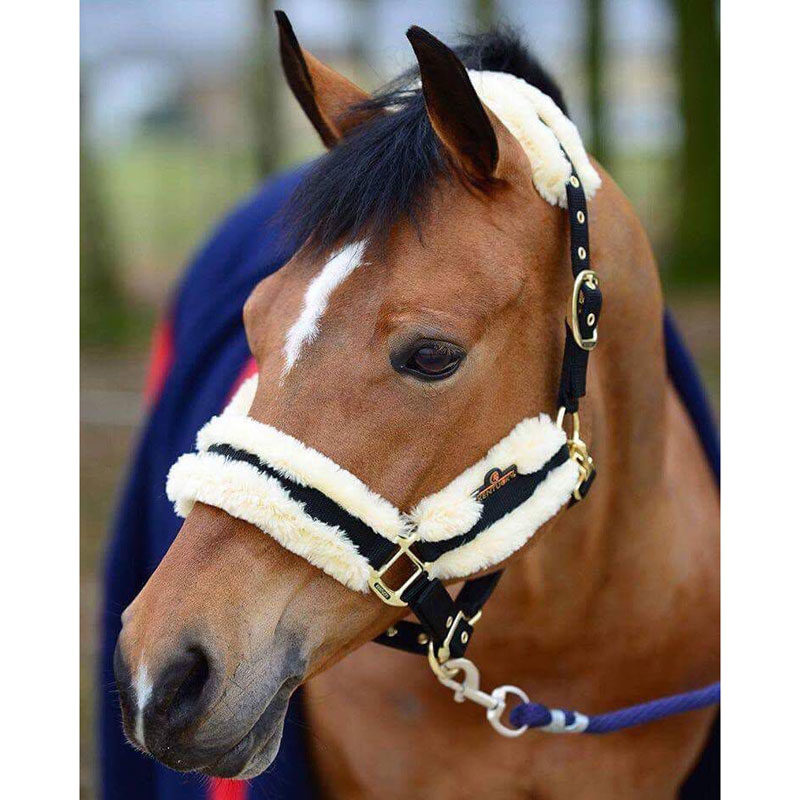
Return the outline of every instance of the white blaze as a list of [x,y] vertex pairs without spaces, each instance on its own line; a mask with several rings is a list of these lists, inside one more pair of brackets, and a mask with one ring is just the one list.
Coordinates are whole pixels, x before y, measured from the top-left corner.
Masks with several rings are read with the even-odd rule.
[[285,360],[283,375],[288,373],[298,357],[304,345],[315,338],[319,329],[319,321],[326,309],[332,292],[360,265],[365,249],[365,241],[347,245],[329,260],[318,275],[311,281],[306,290],[300,315],[287,332],[283,349]]
[[152,694],[153,688],[146,665],[140,664],[133,686],[136,700],[136,711],[135,736],[139,744],[145,748],[144,738],[143,712],[146,705]]

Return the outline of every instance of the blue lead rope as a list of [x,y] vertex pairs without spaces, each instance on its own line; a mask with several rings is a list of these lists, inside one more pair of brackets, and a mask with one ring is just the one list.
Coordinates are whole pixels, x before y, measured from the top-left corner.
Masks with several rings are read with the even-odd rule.
[[720,683],[716,682],[700,689],[661,698],[609,712],[591,716],[568,710],[552,709],[537,703],[523,703],[515,707],[510,713],[510,723],[516,727],[543,728],[553,732],[566,732],[600,734],[609,733],[658,720],[662,718],[718,704],[720,700]]

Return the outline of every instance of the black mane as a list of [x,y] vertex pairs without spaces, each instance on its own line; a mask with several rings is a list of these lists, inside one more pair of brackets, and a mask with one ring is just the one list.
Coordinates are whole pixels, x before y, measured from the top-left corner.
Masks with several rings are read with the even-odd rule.
[[[419,228],[428,190],[435,178],[446,173],[440,146],[429,122],[421,92],[405,88],[419,76],[416,67],[396,79],[366,103],[365,107],[377,109],[394,108],[394,113],[379,116],[357,128],[333,149],[315,162],[293,194],[281,220],[287,239],[296,248],[306,241],[318,252],[329,251],[334,245],[368,237],[380,240],[400,218],[407,218]],[[468,69],[502,71],[521,78],[550,96],[566,114],[567,110],[559,87],[524,46],[515,32],[503,29],[465,38],[454,50]]]

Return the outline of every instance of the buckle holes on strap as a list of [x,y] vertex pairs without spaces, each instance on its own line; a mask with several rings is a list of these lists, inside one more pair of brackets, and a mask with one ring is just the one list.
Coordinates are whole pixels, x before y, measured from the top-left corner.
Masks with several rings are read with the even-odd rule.
[[582,246],[581,245],[578,249],[578,255],[581,260],[585,259],[587,254],[586,249]]
[[467,632],[465,630],[461,635],[460,639],[462,644],[466,644],[468,640],[469,637]]
[[585,222],[585,215],[583,211],[579,210],[576,215],[577,221],[582,224]]
[[589,326],[593,326],[595,324],[596,318],[594,313],[590,313],[587,317],[586,322]]
[[420,633],[417,638],[418,643],[423,646],[428,644],[429,640],[428,636],[424,633]]
[[570,183],[573,187],[577,188],[580,184],[578,178],[574,175],[573,174],[570,178]]

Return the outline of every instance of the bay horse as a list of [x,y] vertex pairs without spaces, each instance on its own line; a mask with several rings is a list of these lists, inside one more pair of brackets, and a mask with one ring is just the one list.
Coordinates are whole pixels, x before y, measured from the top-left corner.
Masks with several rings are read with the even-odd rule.
[[[493,68],[533,85],[564,110],[559,90],[512,37],[495,36],[454,52],[419,27],[408,30],[419,73],[373,98],[300,47],[285,17],[279,14],[282,60],[289,85],[330,152],[313,167],[290,202],[286,225],[301,247],[284,267],[258,284],[244,307],[245,330],[259,373],[247,416],[300,441],[361,480],[396,508],[409,509],[468,469],[522,420],[542,411],[554,417],[564,334],[564,302],[571,290],[568,219],[531,176],[532,163],[521,141],[479,97],[465,69]],[[267,769],[277,752],[289,696],[304,683],[314,765],[323,793],[332,797],[543,797],[674,798],[705,742],[716,711],[700,710],[606,737],[494,736],[479,709],[456,705],[416,657],[365,645],[409,613],[347,586],[245,520],[200,501],[194,505],[165,557],[124,615],[114,662],[126,733],[132,743],[176,770],[247,779]],[[581,413],[581,433],[601,469],[587,499],[545,521],[534,537],[498,564],[505,572],[477,628],[470,654],[492,686],[511,679],[547,703],[594,712],[688,689],[716,680],[719,659],[718,492],[694,428],[666,376],[659,275],[647,238],[625,196],[598,164],[590,165],[602,181],[589,206],[592,255],[604,286],[602,336],[593,356]]]

